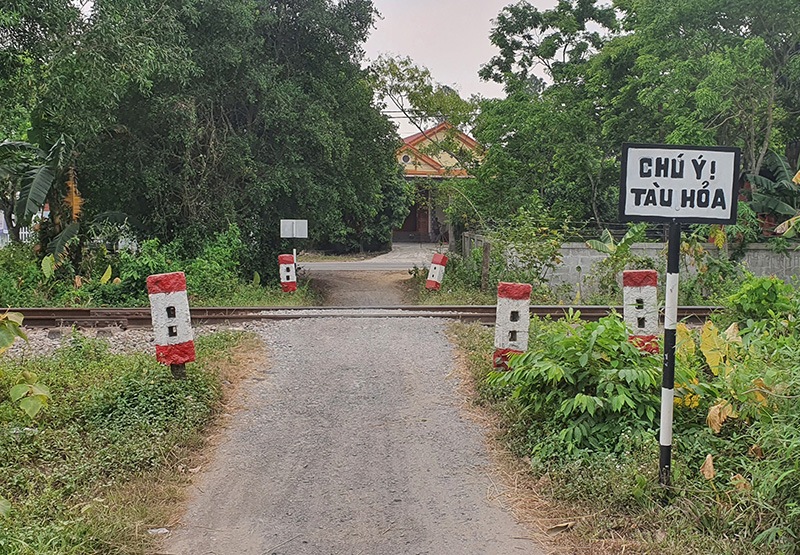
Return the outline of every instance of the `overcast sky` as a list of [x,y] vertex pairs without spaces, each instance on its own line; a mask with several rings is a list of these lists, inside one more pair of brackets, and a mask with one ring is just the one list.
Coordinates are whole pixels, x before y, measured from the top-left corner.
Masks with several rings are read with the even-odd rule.
[[[477,74],[480,67],[499,52],[490,42],[489,35],[493,26],[491,22],[505,6],[516,2],[516,0],[373,0],[374,5],[382,15],[366,44],[367,58],[374,59],[381,54],[411,57],[417,64],[428,68],[436,81],[453,87],[465,98],[476,92],[486,97],[503,97],[502,86],[496,83],[481,81]],[[541,10],[555,6],[557,0],[531,0],[533,4]],[[416,132],[408,123],[400,127],[401,137]]]

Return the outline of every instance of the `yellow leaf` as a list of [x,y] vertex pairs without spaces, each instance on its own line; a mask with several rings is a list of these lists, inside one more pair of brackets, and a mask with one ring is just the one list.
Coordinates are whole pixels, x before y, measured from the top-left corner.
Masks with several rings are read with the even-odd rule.
[[727,345],[721,337],[717,328],[711,321],[707,321],[704,325],[701,331],[701,341],[700,348],[710,368],[715,375],[719,375],[720,366],[721,366],[727,353]]
[[703,464],[700,469],[701,474],[708,480],[712,480],[715,476],[715,472],[713,464],[713,458],[711,454],[708,454]]
[[107,283],[111,278],[112,273],[112,269],[110,265],[109,265],[100,280],[100,283],[103,285]]
[[[752,384],[754,388],[766,391],[772,391],[764,382],[761,378],[757,378],[759,379],[754,380]],[[762,391],[755,390],[753,393],[756,400],[759,404],[766,405],[767,397]]]
[[707,423],[714,433],[720,433],[722,424],[729,418],[736,418],[737,415],[729,401],[721,400],[718,403],[710,408],[707,418]]
[[800,171],[798,171],[798,173],[794,176],[793,181],[796,184],[800,185]]
[[683,359],[687,359],[694,355],[695,349],[695,344],[687,327],[684,323],[678,323],[676,326],[676,336],[677,340],[676,349],[676,355]]

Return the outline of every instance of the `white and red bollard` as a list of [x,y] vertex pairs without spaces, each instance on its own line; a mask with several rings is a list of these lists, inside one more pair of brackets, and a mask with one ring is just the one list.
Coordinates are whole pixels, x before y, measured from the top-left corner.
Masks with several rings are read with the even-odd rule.
[[440,254],[434,254],[426,283],[426,288],[430,290],[438,290],[440,289],[446,266],[448,259],[445,255]]
[[532,288],[531,284],[510,283],[500,282],[498,286],[498,294],[496,312],[495,337],[495,351],[493,357],[493,364],[495,368],[508,369],[508,360],[510,355],[526,352],[528,345],[530,317],[530,299]]
[[631,270],[623,272],[623,316],[625,323],[632,332],[628,339],[641,350],[654,354],[658,354],[659,315],[657,297],[657,272],[653,270]]
[[280,279],[282,288],[284,292],[291,292],[297,290],[296,265],[294,255],[284,254],[278,257],[280,269]]
[[185,275],[182,271],[173,273],[152,275],[146,279],[151,307],[151,317],[155,335],[156,355],[158,362],[171,366],[174,377],[183,377],[185,373],[185,363],[195,361],[195,350]]

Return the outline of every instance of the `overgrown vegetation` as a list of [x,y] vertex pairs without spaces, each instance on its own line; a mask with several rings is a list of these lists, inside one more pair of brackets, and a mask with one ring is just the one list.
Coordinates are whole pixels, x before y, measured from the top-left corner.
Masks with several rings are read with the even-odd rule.
[[795,289],[774,278],[749,278],[739,292],[729,297],[727,312],[697,330],[678,325],[674,438],[673,487],[667,491],[658,489],[658,417],[661,358],[640,353],[628,341],[628,333],[617,315],[595,322],[532,320],[529,352],[512,358],[510,372],[490,372],[488,332],[476,344],[475,335],[465,347],[484,353],[479,360],[473,357],[473,370],[482,382],[479,399],[503,414],[505,444],[519,456],[529,458],[532,472],[550,485],[550,491],[594,517],[577,526],[577,532],[594,540],[621,535],[624,545],[666,553],[800,553],[800,473],[798,466],[800,411],[800,337],[796,320],[800,298]]
[[[0,551],[5,554],[149,553],[146,528],[164,524],[174,507],[177,466],[187,463],[188,452],[202,443],[200,433],[218,408],[221,394],[218,372],[238,343],[246,339],[242,334],[223,333],[196,338],[198,361],[188,365],[186,380],[174,380],[169,370],[148,354],[111,354],[106,342],[77,335],[51,356],[22,361],[0,357],[0,480]],[[6,393],[35,373],[52,394],[52,402],[35,417],[28,416]],[[3,516],[3,497],[8,501]]]
[[212,236],[192,258],[182,259],[183,245],[176,241],[164,245],[157,239],[150,239],[139,245],[111,252],[102,241],[89,244],[76,242],[71,251],[72,255],[51,268],[49,276],[31,245],[15,244],[0,249],[0,306],[28,307],[36,306],[148,306],[146,279],[148,275],[176,271],[185,271],[190,304],[197,306],[276,306],[318,304],[315,293],[305,284],[296,292],[286,295],[276,283],[277,259],[274,263],[270,279],[265,278],[263,285],[259,273],[246,281],[241,278],[241,262],[245,248],[238,227],[233,225],[225,232]]

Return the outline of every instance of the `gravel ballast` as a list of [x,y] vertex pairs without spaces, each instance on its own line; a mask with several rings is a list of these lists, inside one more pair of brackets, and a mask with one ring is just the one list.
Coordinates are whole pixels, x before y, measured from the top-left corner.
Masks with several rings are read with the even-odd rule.
[[507,511],[488,498],[493,486],[485,468],[489,465],[480,427],[461,417],[455,379],[447,378],[455,362],[440,319],[313,318],[246,325],[265,341],[271,364],[243,387],[246,409],[236,413],[208,471],[198,477],[182,525],[170,533],[163,552],[179,554],[458,554],[544,553]]

